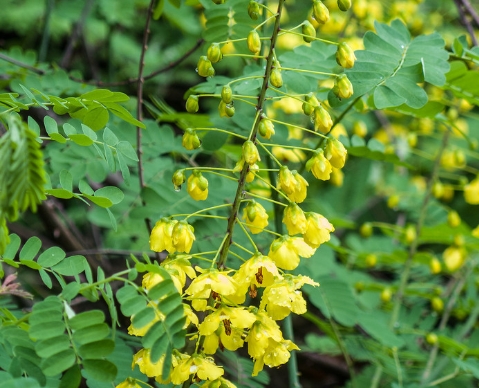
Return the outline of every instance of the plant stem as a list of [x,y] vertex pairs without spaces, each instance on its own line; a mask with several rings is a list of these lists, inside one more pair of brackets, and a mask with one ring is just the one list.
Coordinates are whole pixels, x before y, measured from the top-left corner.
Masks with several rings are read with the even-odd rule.
[[[245,183],[245,179],[249,169],[249,165],[245,163],[238,180],[238,184],[229,219],[226,231],[227,238],[221,248],[220,257],[218,261],[218,268],[222,269],[225,265],[225,263],[228,253],[229,248],[232,242],[233,231],[243,194]],[[285,0],[279,0],[278,9],[271,39],[271,44],[267,59],[262,87],[259,96],[256,108],[258,113],[262,111],[269,83],[269,80],[273,65],[274,51],[275,46],[278,35],[280,23],[280,19]],[[260,118],[258,114],[250,137],[251,141],[255,142],[260,122]]]

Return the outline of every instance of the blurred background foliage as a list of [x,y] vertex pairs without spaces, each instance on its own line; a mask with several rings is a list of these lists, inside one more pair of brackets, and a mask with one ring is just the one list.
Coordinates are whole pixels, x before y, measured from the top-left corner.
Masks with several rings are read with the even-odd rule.
[[[318,36],[335,41],[345,40],[356,50],[364,50],[363,34],[375,30],[375,22],[388,23],[399,18],[413,38],[436,32],[444,39],[451,69],[444,84],[419,83],[430,100],[424,109],[386,105],[384,109],[371,109],[379,102],[363,97],[348,111],[344,102],[334,101],[329,92],[333,82],[326,77],[305,77],[290,71],[283,76],[288,92],[318,90],[318,99],[328,100],[336,115],[347,112],[332,133],[348,147],[349,159],[342,172],[329,182],[313,181],[309,173],[310,193],[303,209],[324,214],[337,228],[330,242],[320,247],[312,258],[302,262],[297,271],[310,276],[322,285],[318,289],[307,288],[309,312],[294,319],[301,384],[305,387],[417,387],[421,386],[474,387],[479,377],[478,279],[478,217],[479,189],[473,189],[477,200],[463,197],[464,186],[474,180],[479,170],[479,112],[479,52],[460,20],[454,0],[401,1],[354,0],[351,12],[339,12],[335,1],[324,1],[331,11],[331,21],[318,29]],[[164,1],[160,19],[152,21],[144,74],[159,73],[145,80],[144,97],[143,164],[146,186],[140,189],[135,151],[136,135],[134,128],[138,68],[148,0],[0,0],[0,90],[24,94],[23,87],[61,98],[75,97],[102,87],[131,97],[123,105],[133,116],[127,119],[110,111],[98,133],[85,133],[79,117],[57,116],[50,110],[35,108],[21,114],[42,136],[57,132],[73,141],[47,141],[42,144],[50,196],[40,205],[37,213],[26,212],[8,228],[24,242],[33,236],[40,238],[42,250],[58,246],[71,257],[79,254],[87,259],[74,271],[57,268],[59,276],[92,276],[97,280],[123,269],[130,253],[150,255],[145,218],[153,220],[173,214],[188,214],[231,198],[237,184],[209,174],[210,193],[206,202],[194,202],[185,191],[175,192],[170,178],[176,169],[197,164],[233,168],[241,153],[241,144],[214,132],[202,136],[202,149],[189,152],[182,147],[181,133],[187,126],[214,126],[246,133],[252,124],[251,111],[238,104],[232,120],[220,119],[215,99],[201,99],[199,115],[184,113],[185,97],[192,93],[215,93],[232,78],[261,71],[254,60],[231,57],[215,66],[217,76],[203,81],[195,71],[196,63],[210,42],[244,37],[254,25],[246,15],[247,0],[229,0],[219,7],[208,0]],[[122,315],[116,318],[111,287],[102,298],[72,292],[72,307],[79,313],[94,308],[105,312],[98,322],[116,333],[105,377],[93,367],[83,374],[89,387],[110,387],[131,375],[146,380],[137,370],[130,372],[131,358],[140,342],[125,333],[129,321]],[[305,44],[299,36],[283,35],[276,49],[282,66],[299,68],[312,63],[320,69],[335,69],[334,49],[322,43]],[[2,259],[6,275],[18,272],[18,284],[37,301],[66,291],[57,276],[53,284],[38,276],[34,264],[18,266],[20,242],[14,237]],[[225,367],[239,386],[284,386],[285,367],[250,380],[251,364],[225,351]],[[193,222],[197,240],[195,252],[216,250],[224,235],[224,226],[218,220],[198,219]],[[35,377],[32,367],[12,365],[19,352],[12,351],[24,338],[17,330],[18,342],[7,341],[14,329],[0,330],[0,367],[15,377],[23,372]],[[268,106],[267,115],[278,120],[308,122],[296,100],[284,99]],[[5,290],[0,315],[5,322],[33,306],[32,301]],[[283,23],[294,26],[302,22],[311,8],[309,1],[287,1]],[[275,142],[296,146],[312,143],[312,139],[298,137],[293,128],[277,124]],[[412,261],[397,322],[391,325],[394,303],[409,253]],[[275,150],[276,157],[300,169],[308,155],[279,148]],[[261,85],[243,82],[234,89],[238,93],[252,93]],[[245,43],[227,44],[224,53],[247,52]],[[53,369],[41,386],[59,386]],[[264,251],[271,241],[261,234],[256,244]],[[94,192],[105,187],[120,188],[124,198],[113,192]],[[109,199],[112,203],[99,204],[84,194]],[[102,142],[94,145],[73,135],[84,135]],[[247,238],[239,233],[235,242],[248,246]],[[24,261],[33,260],[40,247],[32,254],[25,254]],[[414,235],[419,220],[424,224],[418,236]],[[445,124],[453,126],[447,140]],[[264,192],[265,187],[259,184],[252,191]],[[48,123],[52,116],[58,127]],[[434,162],[443,146],[442,157]],[[221,209],[211,213],[226,215]],[[470,2],[477,11],[479,4]]]

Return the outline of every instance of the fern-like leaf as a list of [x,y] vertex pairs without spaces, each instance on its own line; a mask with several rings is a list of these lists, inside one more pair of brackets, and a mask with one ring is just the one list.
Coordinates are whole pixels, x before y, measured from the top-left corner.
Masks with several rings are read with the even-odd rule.
[[417,84],[425,81],[437,86],[442,86],[446,81],[445,74],[449,71],[448,54],[444,47],[445,42],[438,33],[427,35],[422,35],[412,39],[405,25],[400,20],[394,20],[390,26],[376,22],[375,25],[376,33],[370,31],[365,34],[364,39],[365,50],[356,51],[357,62],[353,68],[346,73],[353,84],[356,96],[367,94],[371,95],[371,101],[377,109],[400,106],[404,104],[412,108],[420,108],[425,105],[428,100],[426,92]]

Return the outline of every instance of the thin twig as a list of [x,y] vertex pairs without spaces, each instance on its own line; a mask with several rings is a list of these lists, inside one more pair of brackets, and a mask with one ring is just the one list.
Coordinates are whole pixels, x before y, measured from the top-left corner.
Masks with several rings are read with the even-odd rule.
[[469,0],[462,0],[462,3],[464,7],[468,12],[478,27],[479,27],[479,16],[471,4]]
[[468,32],[471,38],[473,44],[475,47],[478,43],[476,38],[475,35],[474,29],[467,17],[465,12],[465,8],[464,4],[462,0],[454,0],[454,2],[458,11],[461,22],[464,25]]
[[83,8],[82,13],[80,19],[76,25],[74,30],[71,36],[63,57],[59,65],[63,68],[67,68],[70,62],[73,52],[76,43],[78,38],[82,32],[84,25],[89,14],[92,6],[94,2],[93,0],[88,0]]

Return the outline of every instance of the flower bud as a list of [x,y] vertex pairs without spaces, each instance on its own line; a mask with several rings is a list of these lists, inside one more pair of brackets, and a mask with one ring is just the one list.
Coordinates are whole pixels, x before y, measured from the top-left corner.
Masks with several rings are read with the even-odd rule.
[[340,187],[343,185],[344,177],[344,173],[339,169],[333,167],[332,169],[331,176],[329,182],[331,184],[335,186]]
[[172,236],[172,232],[174,227],[178,221],[176,220],[169,220],[165,218],[161,218],[155,225],[152,230],[150,237],[150,249],[156,252],[161,252],[166,250],[170,253],[176,252],[176,249],[173,243]]
[[246,225],[252,234],[257,234],[262,232],[264,228],[268,225],[268,216],[264,207],[260,204],[253,200],[248,203],[248,204],[244,209],[243,214],[243,218],[247,225]]
[[339,44],[336,53],[336,60],[338,64],[344,68],[352,68],[356,59],[354,52],[345,42]]
[[463,266],[466,257],[466,253],[465,248],[453,246],[449,246],[443,253],[443,257],[445,265],[448,271],[452,272],[456,271]]
[[316,31],[313,25],[307,20],[303,22],[302,27],[303,40],[308,43],[312,42],[316,36]]
[[342,168],[345,163],[347,151],[342,143],[338,140],[334,138],[329,138],[326,145],[325,154],[326,158],[330,161],[331,165],[336,168]]
[[211,77],[215,75],[215,71],[210,60],[209,60],[207,56],[201,56],[198,62],[197,67],[198,74],[203,77]]
[[252,30],[248,35],[247,40],[248,49],[254,54],[260,53],[261,49],[261,42],[260,37],[257,31],[256,30]]
[[208,195],[208,180],[198,171],[194,170],[192,175],[188,178],[187,185],[187,192],[194,200],[198,201],[202,200],[206,200]]
[[260,122],[258,130],[261,136],[265,138],[266,139],[270,139],[272,135],[274,135],[275,134],[274,125],[272,121],[266,118],[262,118]]
[[426,342],[431,345],[435,345],[439,342],[439,338],[438,338],[437,334],[433,333],[428,333],[425,338]]
[[181,188],[181,186],[186,180],[185,170],[184,169],[180,169],[175,171],[172,178],[172,182],[174,186],[175,191],[179,191]]
[[316,107],[314,110],[312,118],[314,125],[314,127],[315,131],[319,131],[325,134],[329,132],[333,124],[331,117],[324,107],[320,106]]
[[220,45],[217,43],[212,43],[209,47],[207,51],[207,57],[210,61],[212,63],[216,63],[220,61],[222,59],[223,55],[221,51]]
[[385,303],[389,302],[392,298],[392,290],[388,287],[387,287],[383,289],[380,295],[380,297],[381,301]]
[[292,173],[287,166],[281,166],[280,168],[278,181],[278,185],[288,196],[293,193],[296,187],[296,183],[294,177]]
[[252,20],[257,20],[260,15],[260,7],[258,3],[256,1],[252,0],[249,2],[248,9],[248,14]]
[[255,177],[255,172],[257,172],[259,171],[259,167],[257,164],[253,164],[251,165],[250,165],[247,173],[245,179],[246,182],[249,183],[253,181]]
[[193,243],[195,239],[194,232],[194,228],[185,221],[179,221],[174,227],[172,232],[172,236],[173,244],[178,252],[182,252],[189,253],[191,249]]
[[289,235],[294,235],[299,233],[304,234],[306,231],[307,226],[307,222],[306,217],[302,209],[295,203],[290,203],[284,211],[282,222],[286,225]]
[[337,3],[340,10],[344,12],[348,10],[351,6],[351,0],[338,0]]
[[441,272],[441,265],[440,261],[436,258],[434,256],[429,263],[429,267],[432,274],[437,274]]
[[229,84],[226,85],[222,87],[221,95],[222,99],[225,104],[228,104],[232,102],[232,90]]
[[305,101],[312,105],[313,107],[317,107],[321,105],[320,104],[314,93],[310,92],[305,97]]
[[289,195],[288,196],[289,199],[297,203],[300,203],[304,201],[307,195],[307,186],[309,186],[308,182],[295,170],[293,170],[292,173],[293,177],[295,181],[295,189],[293,193]]
[[242,150],[243,148],[243,155],[244,161],[250,165],[252,165],[261,160],[259,154],[258,150],[256,146],[251,140],[247,140],[243,145]]
[[346,99],[352,96],[354,91],[353,92],[353,87],[350,81],[344,73],[335,78],[335,87],[333,90],[337,97],[341,99]]
[[324,181],[330,179],[330,175],[332,171],[332,167],[328,159],[324,156],[324,152],[321,148],[320,150],[316,150],[313,157],[307,161],[306,166],[306,170],[312,172],[316,179],[319,179]]
[[190,95],[187,100],[186,103],[186,108],[187,112],[191,113],[195,113],[197,112],[199,108],[198,97],[197,95]]
[[305,242],[310,246],[315,249],[325,242],[330,241],[330,233],[334,232],[335,229],[331,223],[323,216],[317,213],[309,212],[304,215],[306,215],[307,225],[306,230],[303,237]]
[[416,238],[417,237],[416,230],[415,226],[411,225],[408,225],[405,230],[405,239],[406,243],[411,244]]
[[233,117],[235,113],[235,109],[233,104],[226,104],[225,110],[227,117]]
[[371,224],[372,223],[367,222],[362,225],[361,226],[359,231],[360,231],[361,236],[362,236],[366,238],[371,236],[373,232],[373,228]]
[[376,266],[377,262],[377,256],[374,254],[368,254],[365,259],[366,266],[368,267],[372,267]]
[[474,205],[479,204],[479,177],[474,179],[467,184],[464,185],[464,195],[465,201],[466,203]]
[[314,0],[313,3],[313,16],[316,21],[320,24],[324,24],[328,21],[330,16],[328,8],[319,0]]
[[182,144],[185,149],[189,150],[193,150],[199,148],[201,144],[201,142],[195,131],[190,128],[187,128],[184,133],[182,140]]
[[281,72],[278,68],[273,68],[271,72],[270,79],[271,84],[275,87],[277,88],[281,88],[283,84],[283,82]]
[[308,116],[312,116],[311,115],[313,112],[313,107],[310,103],[306,102],[303,102],[302,107],[303,113]]
[[444,303],[442,299],[438,297],[433,297],[431,300],[431,306],[434,311],[439,313],[443,311],[444,307]]

